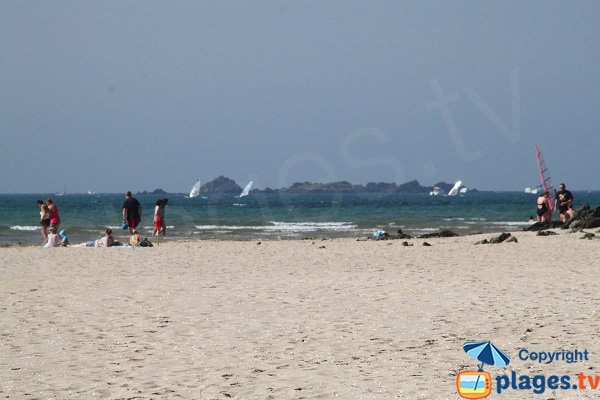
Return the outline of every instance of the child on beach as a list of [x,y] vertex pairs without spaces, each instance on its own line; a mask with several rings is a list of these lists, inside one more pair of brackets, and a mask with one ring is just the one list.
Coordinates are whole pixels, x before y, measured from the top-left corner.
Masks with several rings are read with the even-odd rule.
[[141,243],[142,239],[141,236],[137,230],[134,230],[133,233],[130,238],[129,243],[131,246],[135,246]]
[[129,244],[129,245],[133,246],[146,247],[153,247],[153,244],[146,238],[142,237],[140,233],[136,230],[134,230],[134,234],[130,237]]
[[64,246],[68,246],[70,243],[69,244],[69,239],[66,231],[64,229],[59,232],[59,235],[61,239],[62,243]]

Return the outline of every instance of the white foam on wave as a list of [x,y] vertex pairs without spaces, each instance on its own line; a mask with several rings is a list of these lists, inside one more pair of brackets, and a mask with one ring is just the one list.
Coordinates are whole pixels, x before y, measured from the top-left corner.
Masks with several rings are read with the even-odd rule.
[[426,228],[416,228],[410,229],[411,231],[418,232],[437,232],[441,229],[439,227],[437,228],[430,228],[424,227]]
[[23,226],[17,225],[15,226],[11,226],[10,228],[11,230],[26,231],[35,231],[41,229],[39,226]]
[[492,225],[511,226],[525,226],[530,224],[526,221],[522,222],[518,221],[500,221],[498,222],[489,222],[487,223]]
[[455,218],[445,218],[442,220],[447,221],[486,221],[486,218],[476,218],[478,217],[470,218],[457,217]]
[[283,222],[271,221],[269,222],[274,225],[264,227],[264,230],[269,231],[284,231],[299,232],[322,231],[348,231],[355,230],[358,226],[348,222],[298,222],[294,223],[290,222]]
[[220,230],[224,229],[231,230],[241,230],[245,229],[247,230],[260,229],[264,227],[260,226],[236,226],[230,225],[232,226],[226,225],[196,225],[195,228],[199,230]]
[[196,225],[195,228],[201,231],[221,231],[225,230],[229,231],[238,230],[257,230],[269,232],[300,232],[323,231],[334,231],[339,232],[356,230],[357,225],[347,222],[287,222],[269,221],[270,225],[251,226],[225,225]]

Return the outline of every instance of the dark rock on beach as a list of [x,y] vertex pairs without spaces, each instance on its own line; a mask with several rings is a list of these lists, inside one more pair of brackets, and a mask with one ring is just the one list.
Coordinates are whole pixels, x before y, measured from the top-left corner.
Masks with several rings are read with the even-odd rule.
[[578,229],[591,229],[600,227],[600,206],[594,207],[596,208],[591,208],[588,204],[584,204],[581,208],[576,211],[575,215],[571,218],[564,224],[565,228]]
[[561,228],[564,224],[560,221],[551,221],[549,222],[536,222],[532,224],[527,227],[523,228],[523,231],[540,231],[550,229]]
[[590,240],[595,238],[595,234],[593,233],[584,233],[584,235],[579,239],[586,239]]
[[402,233],[404,232],[400,229],[398,229],[397,234],[398,232],[397,239],[413,239],[413,236],[408,234]]
[[494,244],[503,242],[508,239],[512,235],[509,233],[504,232],[499,235],[491,238],[489,241],[490,243]]
[[437,232],[429,233],[418,236],[418,238],[431,238],[450,237],[454,237],[459,236],[459,235],[449,230],[444,229]]
[[473,244],[495,244],[505,242],[518,242],[517,238],[512,236],[510,233],[501,233],[500,235],[490,238],[489,240],[485,239],[476,242]]
[[556,232],[550,231],[538,231],[536,235],[537,236],[546,236],[559,235]]
[[427,242],[423,242],[423,244],[421,245],[431,247],[432,245]]

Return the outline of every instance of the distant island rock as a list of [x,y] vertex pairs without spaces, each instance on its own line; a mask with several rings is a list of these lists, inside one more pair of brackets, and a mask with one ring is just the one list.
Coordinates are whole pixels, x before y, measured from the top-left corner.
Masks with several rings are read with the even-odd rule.
[[[268,187],[264,189],[253,189],[250,193],[261,193],[265,194],[276,193],[292,193],[296,194],[305,193],[391,193],[414,194],[428,194],[433,190],[434,186],[440,188],[443,192],[447,192],[453,187],[453,183],[439,182],[432,186],[422,186],[416,179],[402,184],[379,182],[370,182],[365,185],[359,184],[353,184],[347,181],[341,181],[326,183],[302,182],[295,182],[291,186],[274,189]],[[220,176],[201,186],[200,193],[209,194],[237,194],[241,193],[242,189],[235,181],[224,176]],[[476,192],[476,189],[468,189],[472,192]]]
[[219,176],[211,181],[206,183],[200,187],[200,193],[211,194],[220,194],[224,193],[233,194],[238,194],[242,192],[242,188],[233,180],[229,178],[223,176]]
[[[275,193],[279,192],[286,193],[392,193],[415,194],[428,194],[433,190],[434,186],[422,186],[416,179],[402,184],[379,182],[370,182],[365,185],[351,183],[346,181],[342,181],[327,183],[299,182],[293,183],[291,186],[278,189],[267,188],[263,190],[253,190],[253,192],[262,193]],[[437,182],[434,187],[439,187],[442,191],[447,192],[455,185],[451,183]],[[472,192],[477,192],[477,189],[468,189]]]
[[280,192],[295,193],[354,193],[364,191],[364,187],[360,185],[353,185],[345,181],[338,182],[326,183],[297,182],[286,188],[286,187],[276,190]]
[[167,192],[160,188],[158,188],[150,192],[146,191],[142,191],[137,193],[138,194],[143,194],[141,195],[150,194],[168,194]]

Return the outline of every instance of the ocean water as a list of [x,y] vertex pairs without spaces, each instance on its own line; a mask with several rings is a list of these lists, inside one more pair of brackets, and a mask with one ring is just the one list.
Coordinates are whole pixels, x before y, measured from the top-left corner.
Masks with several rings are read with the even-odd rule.
[[[536,195],[514,192],[478,192],[451,197],[413,194],[252,194],[241,199],[231,195],[216,195],[186,199],[183,194],[153,195],[135,195],[145,208],[140,230],[147,236],[151,235],[154,204],[158,197],[166,197],[170,200],[166,210],[167,236],[172,239],[222,239],[245,240],[274,239],[295,239],[307,237],[363,237],[372,234],[372,229],[377,227],[394,234],[401,228],[405,233],[418,234],[435,231],[441,228],[448,228],[460,234],[517,230],[527,226],[529,216],[535,216]],[[51,196],[59,208],[62,220],[61,229],[66,229],[73,244],[101,237],[106,227],[119,228],[122,217],[123,194],[68,194],[60,197]],[[49,198],[48,194],[16,195],[0,195],[0,243],[42,243],[39,228],[39,210],[35,205],[36,200]],[[600,204],[600,192],[574,192],[576,209],[585,202],[594,205]],[[116,237],[127,237],[126,232],[115,229]]]

